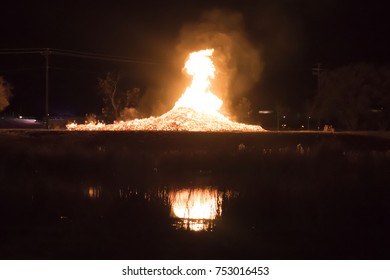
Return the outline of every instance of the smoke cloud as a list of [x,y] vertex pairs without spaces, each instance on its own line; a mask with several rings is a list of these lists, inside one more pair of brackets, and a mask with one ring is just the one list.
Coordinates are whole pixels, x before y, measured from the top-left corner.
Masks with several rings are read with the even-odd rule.
[[186,57],[190,52],[197,51],[201,49],[214,48],[213,61],[216,67],[216,77],[212,86],[212,91],[224,101],[223,111],[230,114],[232,110],[232,103],[247,92],[259,79],[263,68],[260,52],[251,43],[247,38],[245,33],[243,17],[241,13],[225,10],[215,9],[203,13],[199,21],[194,23],[186,24],[181,30],[179,43],[177,46],[177,50],[183,58],[183,66]]

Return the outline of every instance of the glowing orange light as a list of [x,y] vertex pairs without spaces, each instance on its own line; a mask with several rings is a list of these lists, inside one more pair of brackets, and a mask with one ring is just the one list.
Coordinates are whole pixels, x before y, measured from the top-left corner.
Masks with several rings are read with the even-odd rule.
[[215,219],[217,215],[218,209],[218,193],[216,190],[202,189],[186,189],[175,192],[171,192],[169,196],[172,204],[172,210],[175,216],[180,218],[187,219]]
[[222,203],[222,198],[217,190],[209,189],[202,189],[197,188],[193,189],[184,189],[176,191],[171,191],[169,194],[169,200],[172,206],[171,213],[173,217],[181,219],[184,223],[188,225],[189,229],[196,231],[207,229],[210,222],[220,216],[222,211],[221,205]]
[[213,49],[207,49],[191,53],[185,65],[188,74],[193,76],[192,83],[176,103],[174,108],[190,108],[200,113],[217,114],[223,103],[221,99],[214,95],[210,90],[211,82],[210,80],[214,78],[215,68],[210,57],[211,57],[214,51]]
[[87,192],[87,197],[91,199],[94,199],[99,198],[100,194],[100,192],[99,188],[93,187],[88,187]]

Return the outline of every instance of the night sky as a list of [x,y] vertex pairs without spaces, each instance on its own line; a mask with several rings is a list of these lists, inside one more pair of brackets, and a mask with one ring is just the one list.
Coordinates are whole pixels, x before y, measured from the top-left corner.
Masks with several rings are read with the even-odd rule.
[[[144,92],[143,108],[146,114],[157,114],[169,108],[183,89],[187,81],[181,71],[186,52],[197,49],[199,42],[195,37],[193,47],[191,43],[191,34],[185,34],[190,26],[202,26],[206,16],[217,12],[219,22],[215,32],[240,32],[240,38],[245,38],[245,43],[258,53],[260,69],[257,76],[247,88],[231,90],[230,102],[234,102],[237,97],[246,96],[256,109],[273,109],[278,102],[299,110],[306,100],[313,98],[316,86],[312,70],[315,63],[320,62],[326,70],[353,63],[366,62],[381,66],[390,66],[390,44],[389,35],[390,17],[384,1],[295,0],[219,1],[37,1],[14,1],[1,4],[0,28],[1,32],[0,49],[25,48],[53,48],[97,53],[115,56],[122,56],[155,63],[149,64],[110,63],[85,59],[53,56],[50,61],[50,111],[52,115],[82,115],[89,112],[99,113],[101,105],[97,87],[97,79],[109,71],[120,71],[126,73],[128,79],[127,83],[142,88]],[[44,58],[38,55],[0,55],[0,74],[14,86],[14,96],[6,113],[42,115],[44,106]],[[231,18],[239,20],[234,24],[228,23]],[[208,16],[208,25],[214,17]]]

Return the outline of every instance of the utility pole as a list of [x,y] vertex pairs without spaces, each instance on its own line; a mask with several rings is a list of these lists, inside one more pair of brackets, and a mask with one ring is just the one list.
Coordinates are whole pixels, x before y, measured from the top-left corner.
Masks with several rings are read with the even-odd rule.
[[[321,63],[316,63],[314,67],[312,69],[314,77],[315,76],[317,76],[317,96],[319,97],[321,93],[321,73],[324,69],[322,67]],[[309,128],[311,116],[308,116],[308,131],[309,129]],[[320,123],[320,120],[319,121]]]
[[45,115],[46,125],[46,129],[49,129],[49,56],[51,52],[49,48],[48,48],[44,50],[42,54],[44,55],[45,59]]
[[280,121],[279,119],[280,115],[279,117],[280,111],[280,107],[278,103],[279,102],[276,102],[275,109],[276,115],[277,127],[277,131],[280,131]]
[[316,62],[315,67],[312,68],[313,74],[317,76],[317,94],[320,95],[320,91],[321,89],[320,85],[321,79],[320,75],[323,70],[321,63],[317,63]]

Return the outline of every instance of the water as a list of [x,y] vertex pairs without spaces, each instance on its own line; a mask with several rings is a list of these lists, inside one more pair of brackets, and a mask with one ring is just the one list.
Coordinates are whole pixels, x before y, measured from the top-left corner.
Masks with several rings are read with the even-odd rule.
[[[41,142],[42,136],[35,136],[28,145],[15,144],[16,140],[22,143],[27,140],[15,139],[1,142],[0,175],[0,257],[6,259],[251,259],[388,259],[390,224],[389,158],[385,143],[374,152],[366,147],[373,144],[360,137],[359,141],[337,142],[333,136],[326,142],[296,141],[296,134],[292,140],[266,134],[259,136],[191,134],[175,135],[102,134],[80,138],[70,138],[68,133]],[[297,143],[301,143],[302,149],[297,149]]]
[[[169,216],[171,219],[171,224],[174,229],[182,230],[183,229],[193,231],[213,231],[216,225],[216,220],[221,219],[222,215],[222,205],[224,201],[235,198],[238,194],[230,190],[221,191],[217,186],[204,186],[180,187],[178,186],[174,188],[158,187],[144,191],[133,187],[117,188],[117,197],[110,195],[110,197],[115,199],[122,203],[135,204],[140,201],[143,201],[147,208],[149,204],[160,204],[161,208],[169,209]],[[84,188],[83,194],[87,200],[94,201],[107,199],[101,186],[95,187],[89,186]]]
[[[38,177],[24,184],[24,192],[8,192],[7,203],[2,203],[3,236],[8,242],[2,256],[45,258],[52,255],[56,258],[206,258],[252,258],[347,257],[356,256],[358,249],[366,256],[382,256],[381,247],[374,247],[385,240],[388,221],[384,219],[389,210],[385,197],[374,193],[367,193],[357,182],[341,187],[330,177],[321,178],[322,182],[312,186],[314,178],[307,173],[308,178],[296,181],[295,169],[271,180],[265,176],[262,182],[259,175],[250,172],[241,177],[200,175],[185,179],[163,178],[157,174],[150,184],[138,185],[120,178],[102,179],[99,184],[94,174],[82,174],[79,182],[71,183],[74,179],[64,177],[48,180]],[[377,187],[374,179],[370,187]],[[345,178],[338,177],[342,182],[346,183]]]

